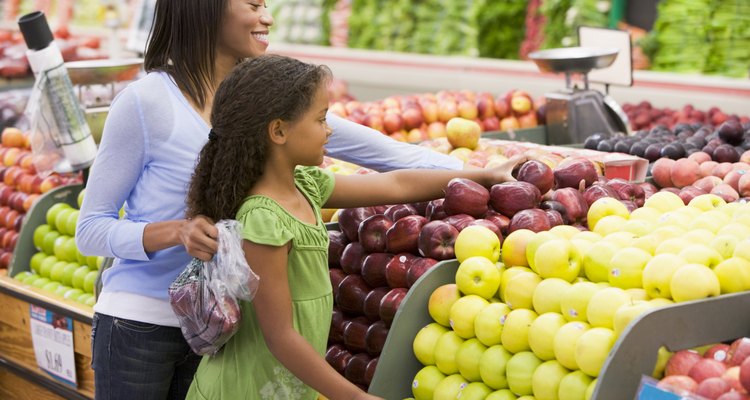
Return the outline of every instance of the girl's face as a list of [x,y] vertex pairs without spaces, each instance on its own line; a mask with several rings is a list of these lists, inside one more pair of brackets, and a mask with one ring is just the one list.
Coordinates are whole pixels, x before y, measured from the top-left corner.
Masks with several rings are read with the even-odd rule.
[[325,85],[321,85],[317,92],[309,109],[296,121],[289,124],[289,136],[288,143],[289,155],[293,160],[296,165],[313,166],[320,165],[323,161],[325,153],[324,147],[332,131],[326,121],[326,117],[329,101],[328,92]]
[[225,56],[233,60],[262,56],[265,52],[269,44],[268,39],[269,28],[273,23],[273,19],[269,13],[264,0],[228,0],[223,25],[220,30],[216,52],[219,57]]

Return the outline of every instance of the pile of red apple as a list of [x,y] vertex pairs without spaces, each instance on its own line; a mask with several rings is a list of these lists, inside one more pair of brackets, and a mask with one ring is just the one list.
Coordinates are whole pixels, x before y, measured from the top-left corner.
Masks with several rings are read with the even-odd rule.
[[[662,125],[666,127],[673,127],[680,123],[695,124],[709,124],[714,126],[718,126],[733,116],[721,111],[718,107],[713,107],[706,111],[698,110],[693,106],[689,104],[685,105],[679,110],[668,108],[657,108],[652,106],[649,101],[643,101],[637,104],[627,103],[623,104],[623,109],[629,119],[632,130],[650,129],[658,125]],[[741,119],[745,122],[749,121],[748,117],[739,117],[734,115],[736,118]]]
[[673,354],[666,364],[665,377],[659,381],[658,386],[684,396],[698,395],[700,399],[717,400],[749,400],[750,382],[750,338],[744,337],[734,341],[730,344],[717,344],[711,347],[702,355],[694,350],[682,350]]
[[400,141],[417,142],[446,136],[446,123],[453,118],[459,117],[478,122],[483,131],[505,131],[515,129],[533,127],[545,122],[537,114],[538,108],[529,94],[520,90],[512,90],[503,95],[495,96],[490,93],[463,90],[461,91],[444,91],[404,96],[391,96],[379,101],[363,103],[356,101],[335,101],[330,107],[331,111],[354,122],[368,126]]

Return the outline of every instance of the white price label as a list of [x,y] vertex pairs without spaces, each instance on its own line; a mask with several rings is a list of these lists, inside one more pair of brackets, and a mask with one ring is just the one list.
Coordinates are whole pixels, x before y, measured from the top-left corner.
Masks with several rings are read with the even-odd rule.
[[38,366],[60,381],[77,388],[73,340],[73,322],[71,318],[57,314],[38,306],[30,305],[30,325],[34,350]]

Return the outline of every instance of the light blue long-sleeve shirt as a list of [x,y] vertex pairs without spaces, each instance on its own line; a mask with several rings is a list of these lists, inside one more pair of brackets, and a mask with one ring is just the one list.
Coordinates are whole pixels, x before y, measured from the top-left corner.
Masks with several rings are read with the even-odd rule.
[[[167,289],[191,258],[182,245],[150,253],[145,252],[143,244],[143,227],[152,222],[184,219],[186,195],[197,157],[207,138],[209,127],[190,104],[167,73],[154,72],[131,84],[119,94],[110,107],[97,157],[91,170],[76,233],[76,242],[82,254],[115,257],[114,265],[102,274],[103,289],[94,308],[98,312],[116,317],[169,326],[179,326],[168,302]],[[327,121],[334,131],[326,147],[330,156],[382,171],[404,168],[462,169],[461,161],[422,147],[397,142],[368,128],[330,114]],[[120,221],[117,213],[124,204],[126,217]]]

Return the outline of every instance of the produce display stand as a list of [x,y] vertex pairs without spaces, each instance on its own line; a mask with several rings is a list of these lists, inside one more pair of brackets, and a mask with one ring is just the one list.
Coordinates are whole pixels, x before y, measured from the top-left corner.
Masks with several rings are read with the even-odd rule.
[[528,142],[545,145],[548,144],[548,139],[546,125],[540,125],[532,128],[519,129],[511,131],[489,131],[482,133],[481,138],[495,139],[517,141],[524,142]]

